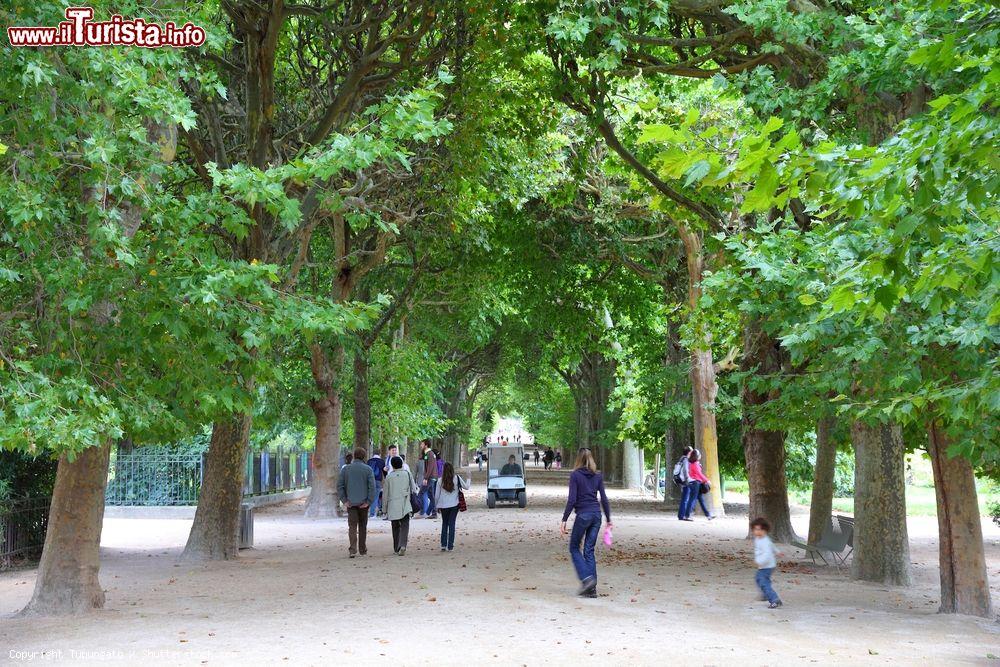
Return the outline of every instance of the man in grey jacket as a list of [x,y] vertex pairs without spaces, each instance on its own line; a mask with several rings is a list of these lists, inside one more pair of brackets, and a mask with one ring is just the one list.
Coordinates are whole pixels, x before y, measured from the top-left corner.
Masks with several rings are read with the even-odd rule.
[[366,463],[367,453],[362,447],[355,450],[352,462],[342,468],[338,482],[338,491],[341,501],[347,506],[349,537],[349,557],[353,558],[359,553],[364,556],[367,552],[366,537],[368,517],[368,509],[375,501],[377,496],[376,485],[372,468]]

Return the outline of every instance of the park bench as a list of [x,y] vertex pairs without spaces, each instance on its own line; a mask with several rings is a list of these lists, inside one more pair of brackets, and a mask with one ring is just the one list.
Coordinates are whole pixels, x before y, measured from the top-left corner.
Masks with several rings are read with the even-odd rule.
[[853,518],[838,516],[832,518],[825,527],[820,539],[814,544],[796,540],[791,541],[792,546],[802,549],[808,554],[815,564],[817,555],[827,566],[832,562],[826,558],[829,553],[833,564],[839,567],[845,564],[847,559],[853,551]]

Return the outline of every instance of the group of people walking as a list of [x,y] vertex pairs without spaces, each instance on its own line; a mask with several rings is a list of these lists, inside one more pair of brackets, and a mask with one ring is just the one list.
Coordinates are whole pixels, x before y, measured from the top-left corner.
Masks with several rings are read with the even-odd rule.
[[[348,511],[349,557],[367,554],[367,523],[381,493],[384,518],[391,522],[394,553],[402,557],[406,553],[411,515],[441,516],[440,548],[444,553],[454,550],[458,512],[465,510],[463,490],[470,489],[468,481],[459,476],[450,462],[443,462],[427,441],[421,443],[422,472],[420,485],[394,447],[390,448],[382,479],[377,481],[371,462],[377,455],[367,462],[365,449],[355,449],[352,460],[342,468],[337,488]],[[561,534],[569,537],[569,553],[580,584],[578,596],[596,598],[598,578],[596,547],[605,520],[604,541],[610,547],[612,527],[611,510],[602,475],[589,448],[579,450],[569,481],[568,494],[560,525]],[[689,522],[695,502],[699,502],[707,518],[713,518],[702,498],[711,487],[701,468],[699,451],[688,447],[674,469],[674,480],[683,487],[678,519]],[[772,609],[783,605],[771,582],[778,554],[768,534],[771,527],[765,519],[755,519],[750,523],[754,539],[754,558],[758,569],[755,580],[763,598]],[[576,514],[571,530],[566,529],[572,513]]]
[[418,476],[422,481],[419,485],[396,447],[390,447],[385,464],[380,465],[383,460],[377,453],[366,461],[366,451],[362,448],[356,449],[341,470],[338,482],[338,493],[347,510],[350,559],[367,553],[367,526],[369,518],[380,514],[391,523],[394,553],[403,557],[407,548],[410,517],[442,518],[441,537],[441,551],[454,550],[458,512],[465,509],[463,490],[469,489],[469,483],[456,473],[452,464],[444,461],[426,440],[421,445],[421,457]]

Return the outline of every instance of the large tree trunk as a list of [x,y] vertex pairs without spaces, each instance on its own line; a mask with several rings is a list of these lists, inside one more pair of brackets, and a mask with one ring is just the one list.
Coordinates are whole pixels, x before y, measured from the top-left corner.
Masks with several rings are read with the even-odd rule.
[[928,427],[928,450],[932,463],[936,495],[939,538],[941,596],[940,612],[955,613],[986,617],[991,617],[991,597],[987,573],[981,522],[973,469],[968,459],[961,456],[950,458],[947,452],[950,441],[939,423],[933,422]]
[[911,573],[906,517],[904,456],[905,450],[900,426],[896,424],[880,424],[872,426],[857,421],[852,424],[851,434],[856,456],[855,483],[855,518],[854,551],[852,575],[857,579],[895,585],[910,585]]
[[311,518],[331,518],[339,515],[337,488],[340,466],[340,446],[342,411],[342,402],[337,382],[338,377],[343,365],[344,354],[342,346],[336,345],[329,360],[320,345],[316,344],[311,347],[312,357],[311,367],[319,396],[310,402],[316,421],[313,480],[304,515]]
[[[787,543],[797,538],[791,524],[787,487],[786,469],[785,434],[780,431],[763,430],[757,427],[758,414],[771,401],[778,397],[777,391],[768,388],[758,389],[752,385],[753,375],[743,382],[741,394],[742,410],[742,438],[749,490],[749,514],[751,519],[762,517],[767,519],[771,525],[771,535],[774,540]],[[776,376],[782,371],[782,355],[777,342],[765,332],[758,321],[750,320],[744,324],[742,371],[760,376]]]
[[831,524],[837,444],[833,436],[834,417],[826,416],[818,420],[816,431],[816,458],[810,508],[810,521],[807,541],[810,545],[818,542],[827,526]]
[[39,566],[32,598],[22,613],[27,614],[56,615],[78,614],[103,607],[105,595],[99,581],[99,548],[104,510],[104,502],[111,445],[110,441],[106,444],[85,449],[71,462],[65,454],[60,457],[59,461],[42,556]]
[[354,447],[365,449],[371,457],[375,448],[372,446],[371,431],[371,409],[369,391],[369,379],[368,350],[360,346],[354,355],[354,403],[353,407],[354,427]]
[[187,560],[229,560],[238,557],[239,512],[242,499],[242,491],[251,422],[251,415],[237,413],[214,423],[206,460],[201,490],[194,520],[182,557]]
[[[711,336],[706,330],[699,345],[690,351],[691,357],[692,409],[695,438],[695,447],[701,451],[705,474],[712,484],[711,498],[714,511],[720,515],[725,514],[722,500],[716,418],[714,411],[718,389],[711,346]],[[701,233],[681,225],[679,232],[685,247],[688,272],[688,302],[692,312],[697,310],[701,292],[701,282],[704,269],[704,257]]]

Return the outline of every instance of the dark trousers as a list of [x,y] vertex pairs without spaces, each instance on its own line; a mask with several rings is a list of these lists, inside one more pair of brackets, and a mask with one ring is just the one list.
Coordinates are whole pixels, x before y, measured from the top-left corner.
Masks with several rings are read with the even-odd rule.
[[707,494],[701,494],[701,482],[691,482],[693,488],[686,508],[684,514],[685,517],[690,517],[693,515],[696,503],[699,504],[706,517],[710,517],[711,515],[706,505],[704,498]]
[[407,545],[410,517],[407,513],[402,519],[391,521],[391,526],[394,552],[398,553],[401,549],[405,549]]
[[597,574],[596,565],[595,548],[602,521],[601,513],[593,513],[577,514],[572,529],[569,542],[570,555],[580,581],[592,578],[596,579]]
[[684,519],[689,518],[690,514],[693,509],[694,503],[697,495],[700,491],[700,482],[692,480],[686,483],[682,489],[682,495],[678,510],[678,519]]
[[449,550],[453,549],[455,540],[457,516],[459,511],[457,506],[448,508],[441,508],[438,511],[442,519],[441,540],[441,546]]
[[348,508],[349,551],[352,555],[359,552],[363,555],[367,553],[366,537],[369,514],[369,508],[364,508],[352,506]]

